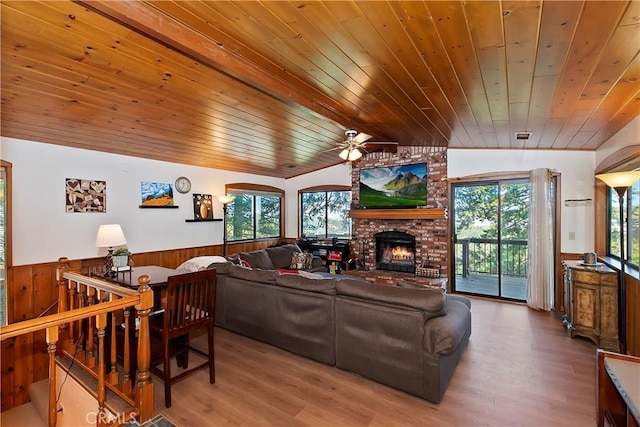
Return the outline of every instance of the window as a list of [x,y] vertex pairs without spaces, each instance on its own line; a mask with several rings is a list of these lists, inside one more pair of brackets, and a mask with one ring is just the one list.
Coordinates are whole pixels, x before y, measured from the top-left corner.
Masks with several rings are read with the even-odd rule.
[[300,205],[301,227],[302,236],[308,238],[312,237],[319,238],[350,238],[351,234],[351,220],[349,216],[349,212],[351,204],[351,191],[349,187],[339,187],[341,188],[323,189],[318,188],[302,190],[300,192]]
[[[625,232],[628,238],[625,250],[626,257],[628,264],[637,267],[640,265],[640,227],[639,223],[640,219],[640,180],[625,192],[624,215]],[[613,257],[620,258],[620,212],[619,197],[615,190],[609,188],[608,199],[608,228],[607,232],[608,240],[608,255]]]
[[0,168],[0,327],[8,324],[8,319],[6,295],[6,274],[7,268],[11,266],[11,219],[10,215],[11,179],[11,164],[2,160]]
[[228,216],[226,233],[228,241],[253,240],[282,237],[282,190],[274,189],[276,193],[260,191],[261,186],[252,186],[245,189],[228,186],[228,194],[236,197],[228,206],[227,214]]

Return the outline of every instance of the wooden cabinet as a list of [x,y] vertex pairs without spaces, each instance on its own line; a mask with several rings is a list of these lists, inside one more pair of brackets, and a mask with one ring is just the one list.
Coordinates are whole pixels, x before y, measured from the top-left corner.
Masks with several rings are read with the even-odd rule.
[[565,314],[563,318],[563,324],[571,337],[580,336],[590,339],[600,348],[615,351],[619,351],[618,326],[618,273],[604,265],[599,265],[594,267],[582,265],[579,261],[564,261],[565,287]]

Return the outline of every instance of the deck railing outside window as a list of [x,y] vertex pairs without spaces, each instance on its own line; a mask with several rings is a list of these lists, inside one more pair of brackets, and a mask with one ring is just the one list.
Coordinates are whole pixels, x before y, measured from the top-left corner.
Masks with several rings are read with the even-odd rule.
[[[475,238],[470,239],[458,240],[455,245],[456,266],[456,270],[455,274],[464,277],[474,274],[499,274],[498,255],[498,246],[499,242],[497,239]],[[511,239],[502,239],[501,244],[502,257],[501,274],[516,277],[527,277],[527,263],[528,251],[527,240]]]

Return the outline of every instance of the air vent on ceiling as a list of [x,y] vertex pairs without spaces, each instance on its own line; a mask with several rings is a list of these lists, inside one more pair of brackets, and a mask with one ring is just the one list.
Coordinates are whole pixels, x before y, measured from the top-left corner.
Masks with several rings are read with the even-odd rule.
[[532,133],[533,132],[524,131],[520,131],[522,132],[515,132],[515,136],[516,140],[528,140],[530,137]]

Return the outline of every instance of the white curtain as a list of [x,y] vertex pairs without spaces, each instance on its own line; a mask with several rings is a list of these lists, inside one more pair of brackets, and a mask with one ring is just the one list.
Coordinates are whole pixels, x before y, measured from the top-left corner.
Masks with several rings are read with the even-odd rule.
[[529,253],[528,260],[527,303],[531,308],[549,311],[553,308],[554,294],[554,251],[553,238],[554,234],[553,223],[553,215],[551,191],[551,172],[545,168],[532,170],[530,174],[530,196],[528,242]]

